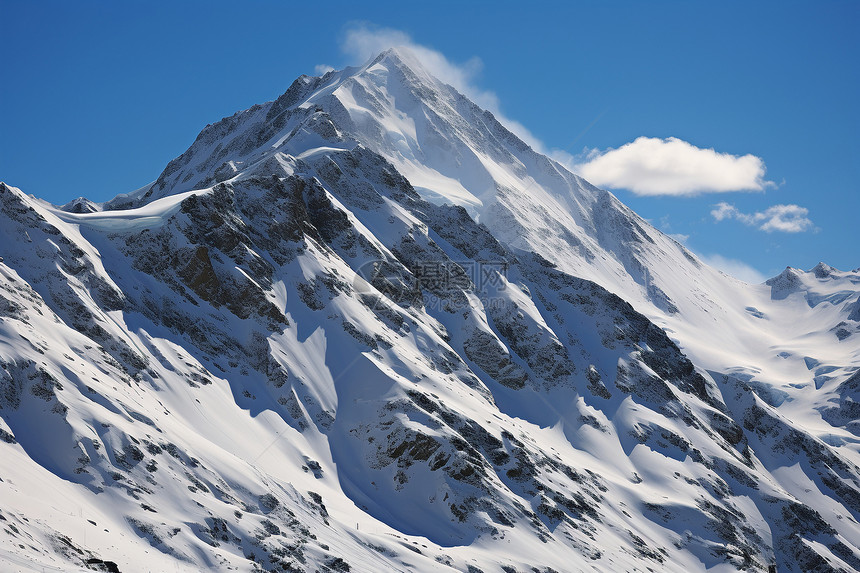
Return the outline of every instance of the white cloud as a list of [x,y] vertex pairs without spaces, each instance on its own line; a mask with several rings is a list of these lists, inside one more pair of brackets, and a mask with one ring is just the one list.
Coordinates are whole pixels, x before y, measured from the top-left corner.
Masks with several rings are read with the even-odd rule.
[[542,153],[546,151],[545,146],[521,124],[504,116],[500,109],[499,99],[495,93],[480,88],[475,85],[475,80],[483,68],[483,64],[479,57],[473,57],[463,63],[453,63],[437,50],[418,44],[406,33],[397,29],[373,27],[367,24],[358,24],[347,30],[341,47],[345,54],[355,59],[357,63],[362,63],[387,49],[404,47],[411,51],[428,71],[440,80],[450,85],[468,97],[479,106],[493,113],[501,123],[534,149]]
[[717,254],[711,255],[699,255],[699,258],[708,265],[738,279],[751,284],[759,284],[765,281],[767,277],[759,271],[751,266],[741,261],[735,259],[731,259]]
[[[553,148],[548,154],[549,156],[572,172],[579,173],[578,168],[578,157],[562,149]],[[588,150],[587,149],[584,155],[587,155]]]
[[755,226],[764,231],[769,232],[777,231],[791,233],[796,233],[814,229],[814,224],[807,216],[809,212],[807,208],[792,204],[785,205],[781,204],[772,206],[761,212],[743,213],[734,206],[725,202],[720,202],[712,209],[711,214],[717,222],[727,219],[735,219],[749,226]]
[[686,196],[699,194],[738,191],[761,191],[776,184],[764,179],[765,167],[763,160],[753,155],[737,156],[708,149],[699,148],[685,141],[672,137],[666,139],[643,137],[637,139],[618,148],[603,151],[593,150],[586,156],[585,161],[573,167],[577,172],[592,183],[599,186],[627,189],[639,195],[651,196],[662,195]]
[[335,68],[327,64],[320,64],[315,66],[315,75],[321,76],[325,74],[330,71],[333,71]]
[[721,202],[713,206],[715,207],[711,210],[711,214],[717,222],[725,219],[734,217],[740,214],[737,208],[730,204],[725,202]]
[[[437,51],[414,42],[409,35],[402,31],[388,28],[378,28],[365,25],[361,25],[347,30],[342,45],[343,51],[363,62],[390,48],[404,47],[409,49],[434,76],[458,89],[469,88],[479,92],[472,84],[473,80],[484,66],[479,58],[473,57],[463,64],[456,64],[448,60],[444,55]],[[486,92],[492,105],[498,105],[498,98],[493,94]]]

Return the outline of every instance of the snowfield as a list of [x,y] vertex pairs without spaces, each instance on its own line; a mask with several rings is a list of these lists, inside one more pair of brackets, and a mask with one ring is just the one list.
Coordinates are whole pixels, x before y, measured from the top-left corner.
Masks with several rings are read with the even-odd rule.
[[615,199],[524,144],[490,114],[430,75],[406,49],[384,51],[364,66],[298,79],[281,97],[211,124],[152,184],[99,205],[79,198],[59,208],[0,183],[0,569],[11,571],[540,571],[856,571],[860,563],[860,269],[846,272],[821,264],[808,271],[790,268],[762,285],[748,285],[712,269]]

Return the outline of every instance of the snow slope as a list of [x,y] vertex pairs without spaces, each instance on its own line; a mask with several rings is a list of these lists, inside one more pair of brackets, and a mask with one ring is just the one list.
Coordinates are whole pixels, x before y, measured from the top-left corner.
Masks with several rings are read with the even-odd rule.
[[430,75],[406,50],[390,50],[360,67],[297,80],[283,96],[210,125],[152,184],[99,206],[81,199],[57,208],[0,183],[0,452],[0,561],[10,570],[85,569],[154,570],[445,571],[860,570],[860,472],[857,392],[860,387],[860,274],[819,265],[808,272],[790,269],[762,285],[747,285],[709,268],[615,199],[528,147],[488,114]]

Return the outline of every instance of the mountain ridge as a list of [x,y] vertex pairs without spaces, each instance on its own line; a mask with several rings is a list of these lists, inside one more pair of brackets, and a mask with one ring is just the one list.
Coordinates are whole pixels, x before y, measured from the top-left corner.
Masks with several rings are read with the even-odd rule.
[[0,293],[0,404],[4,494],[1,562],[85,568],[89,559],[112,561],[123,571],[147,558],[156,568],[270,570],[634,570],[660,569],[841,570],[860,569],[860,459],[855,416],[860,358],[860,277],[821,265],[800,274],[789,268],[769,285],[746,286],[714,271],[617,201],[529,148],[487,113],[394,51],[373,58],[365,66],[297,80],[281,97],[208,126],[153,184],[94,208],[82,200],[59,209],[0,184],[3,289]]

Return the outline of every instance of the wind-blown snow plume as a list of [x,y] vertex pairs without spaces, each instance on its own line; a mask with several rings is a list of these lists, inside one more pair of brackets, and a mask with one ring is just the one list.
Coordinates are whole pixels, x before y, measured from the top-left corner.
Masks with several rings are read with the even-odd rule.
[[411,51],[421,62],[423,66],[437,78],[454,87],[480,106],[496,115],[503,124],[536,150],[544,152],[546,148],[543,143],[522,124],[506,116],[501,110],[500,100],[494,92],[478,87],[475,81],[483,67],[483,63],[479,57],[475,56],[463,63],[452,62],[441,52],[416,42],[407,33],[400,30],[364,24],[360,24],[347,29],[342,44],[342,50],[358,63],[363,63],[373,56],[391,48],[404,47]]
[[762,284],[768,277],[753,267],[741,261],[722,256],[718,254],[703,255],[698,256],[707,264],[727,274],[750,284]]

